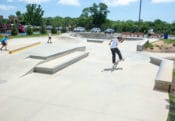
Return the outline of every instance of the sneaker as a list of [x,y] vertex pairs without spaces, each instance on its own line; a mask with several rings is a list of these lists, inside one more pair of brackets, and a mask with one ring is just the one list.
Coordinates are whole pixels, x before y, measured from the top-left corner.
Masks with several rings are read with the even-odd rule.
[[112,63],[115,65],[116,65],[119,63],[117,62]]

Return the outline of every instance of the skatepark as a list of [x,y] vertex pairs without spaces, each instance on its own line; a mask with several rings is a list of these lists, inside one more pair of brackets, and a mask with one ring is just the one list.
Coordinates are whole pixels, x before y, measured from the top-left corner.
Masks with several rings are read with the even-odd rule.
[[[13,53],[10,54],[8,51],[1,51],[0,56],[0,121],[166,121],[169,110],[168,93],[158,91],[154,90],[156,74],[160,68],[150,62],[150,57],[155,56],[163,58],[175,56],[173,53],[154,53],[141,51],[137,51],[137,45],[144,40],[127,40],[120,44],[119,47],[125,60],[119,63],[116,69],[112,70],[111,52],[108,44],[110,40],[109,38],[102,39],[95,41],[91,38],[91,39],[75,35],[71,33],[66,33],[59,35],[54,35],[52,39],[53,43],[48,45],[47,40],[47,36],[39,37],[24,38],[12,39],[8,41],[9,45],[8,46],[9,50],[16,50],[17,48],[21,48]],[[29,45],[33,45],[27,48],[22,48],[28,46]],[[156,39],[152,39],[149,41],[156,41]]]

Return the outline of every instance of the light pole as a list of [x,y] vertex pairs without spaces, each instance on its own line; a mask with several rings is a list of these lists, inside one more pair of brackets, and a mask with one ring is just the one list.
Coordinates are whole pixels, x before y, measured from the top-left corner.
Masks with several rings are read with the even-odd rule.
[[141,12],[142,4],[142,0],[140,0],[139,13],[138,26],[139,31],[138,29],[139,32],[140,30],[140,26],[141,20]]

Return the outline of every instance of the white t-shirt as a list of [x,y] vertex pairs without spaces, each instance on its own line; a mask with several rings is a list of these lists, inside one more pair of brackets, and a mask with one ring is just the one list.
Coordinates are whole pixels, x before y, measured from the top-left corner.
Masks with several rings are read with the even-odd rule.
[[119,40],[117,39],[113,39],[111,42],[110,48],[117,48],[117,46],[119,42]]
[[51,37],[51,33],[49,33],[48,36]]

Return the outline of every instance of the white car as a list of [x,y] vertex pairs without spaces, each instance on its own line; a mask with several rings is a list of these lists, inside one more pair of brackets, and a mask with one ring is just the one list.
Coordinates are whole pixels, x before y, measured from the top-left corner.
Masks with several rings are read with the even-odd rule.
[[101,32],[101,29],[96,27],[93,28],[89,31],[97,33]]
[[72,30],[75,32],[85,32],[85,28],[83,27],[77,27]]
[[104,31],[106,35],[107,34],[114,34],[115,32],[115,30],[110,28],[109,28]]

